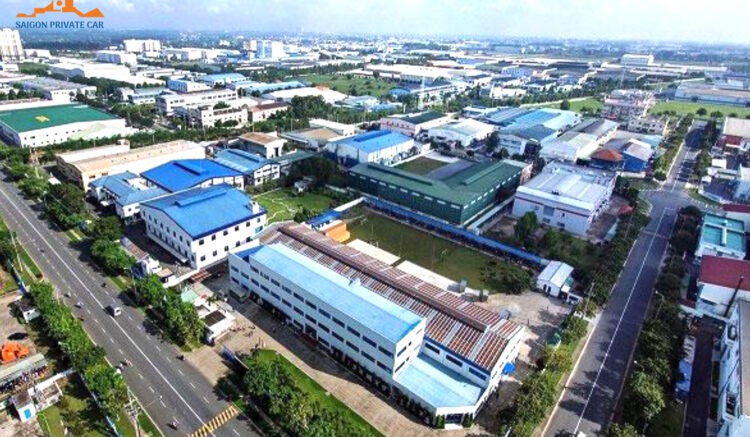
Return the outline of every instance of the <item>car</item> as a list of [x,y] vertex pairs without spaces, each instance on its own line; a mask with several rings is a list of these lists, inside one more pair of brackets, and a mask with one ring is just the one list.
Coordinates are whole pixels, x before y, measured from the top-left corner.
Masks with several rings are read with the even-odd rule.
[[122,313],[122,309],[118,306],[113,306],[111,305],[107,307],[107,309],[111,316],[116,317],[118,316]]
[[9,340],[13,340],[16,341],[26,339],[28,336],[28,334],[24,332],[17,332],[10,334],[8,337]]

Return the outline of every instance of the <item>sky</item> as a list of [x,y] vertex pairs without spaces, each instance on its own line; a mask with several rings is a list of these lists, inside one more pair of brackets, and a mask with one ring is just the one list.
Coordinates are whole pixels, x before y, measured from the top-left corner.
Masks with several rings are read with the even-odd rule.
[[[265,32],[286,32],[357,33],[392,35],[412,34],[429,35],[461,35],[619,39],[750,43],[750,26],[746,25],[750,12],[750,0],[427,0],[76,0],[75,4],[81,11],[97,7],[105,14],[105,27],[111,29],[239,30]],[[0,23],[14,25],[15,13],[47,5],[50,0],[0,0]]]

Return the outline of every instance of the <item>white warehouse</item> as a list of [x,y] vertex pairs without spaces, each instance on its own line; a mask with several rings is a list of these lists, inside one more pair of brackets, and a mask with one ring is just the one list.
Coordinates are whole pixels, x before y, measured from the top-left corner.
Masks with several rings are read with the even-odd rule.
[[529,212],[534,212],[541,223],[559,228],[578,235],[585,235],[593,221],[606,209],[615,185],[616,175],[612,172],[554,162],[549,164],[535,177],[517,189],[512,211],[513,216],[520,217]]

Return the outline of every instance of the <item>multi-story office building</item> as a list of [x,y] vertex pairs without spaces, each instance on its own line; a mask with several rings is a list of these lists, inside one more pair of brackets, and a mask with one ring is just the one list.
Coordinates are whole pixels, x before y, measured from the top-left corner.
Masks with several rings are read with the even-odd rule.
[[156,97],[156,107],[158,112],[163,115],[168,116],[173,115],[176,107],[181,107],[206,104],[213,105],[220,102],[237,99],[237,95],[236,91],[223,89],[219,89],[185,94],[170,94],[160,95]]
[[192,93],[200,91],[207,91],[213,89],[210,85],[201,82],[184,79],[171,79],[167,81],[167,87],[171,90],[180,93]]
[[127,52],[134,53],[157,52],[161,51],[162,46],[160,40],[146,39],[128,39],[123,41],[124,50]]
[[640,117],[636,117],[632,118],[628,121],[627,128],[630,131],[640,132],[650,134],[662,135],[662,136],[666,135],[669,127],[669,117],[665,116],[655,117],[657,116],[644,116]]
[[141,204],[141,214],[149,237],[181,261],[196,269],[201,269],[225,260],[231,250],[249,242],[266,226],[266,211],[241,191],[225,184],[201,188],[197,188],[154,199]]
[[233,253],[229,256],[230,292],[241,300],[248,296],[269,310],[273,310],[302,335],[317,343],[321,348],[346,365],[355,363],[360,374],[382,392],[408,404],[414,403],[431,418],[432,424],[441,416],[447,425],[461,424],[466,418],[473,418],[507,373],[512,371],[524,333],[523,327],[462,299],[457,295],[421,280],[329,238],[303,225],[287,225],[264,235],[262,245]]
[[255,57],[261,59],[268,59],[281,58],[286,57],[286,52],[285,54],[283,43],[279,41],[261,40],[256,43]]
[[5,28],[0,29],[0,61],[5,62],[15,62],[25,58],[24,50],[22,44],[19,31],[15,29]]

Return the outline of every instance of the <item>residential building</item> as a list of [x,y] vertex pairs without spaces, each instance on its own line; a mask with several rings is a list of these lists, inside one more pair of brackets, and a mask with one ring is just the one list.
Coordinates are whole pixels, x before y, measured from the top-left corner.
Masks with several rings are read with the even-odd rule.
[[330,142],[326,146],[327,153],[340,163],[349,166],[365,162],[374,162],[389,165],[399,161],[413,152],[414,140],[404,135],[389,131],[380,130],[367,132]]
[[644,116],[640,117],[635,117],[628,120],[627,129],[630,131],[639,132],[649,134],[654,134],[664,136],[668,133],[670,119],[666,116]]
[[302,225],[290,225],[272,231],[260,246],[230,254],[229,260],[230,288],[234,294],[249,296],[266,308],[278,314],[295,330],[344,363],[354,362],[365,371],[365,379],[385,393],[421,406],[428,414],[433,425],[440,416],[447,425],[460,425],[464,420],[473,419],[507,373],[511,373],[524,335],[524,328],[489,311],[462,300],[452,293],[389,266]]
[[224,149],[217,152],[214,158],[216,162],[226,167],[231,168],[243,174],[245,178],[245,184],[249,186],[260,186],[269,181],[278,179],[280,176],[280,165],[273,161],[271,161],[260,155],[237,149]]
[[137,65],[137,59],[135,54],[124,51],[110,50],[100,50],[96,52],[96,61],[101,62],[115,64],[121,64],[131,66]]
[[653,93],[649,91],[641,90],[615,90],[605,98],[601,112],[602,117],[623,122],[627,122],[631,119],[646,116],[648,112],[656,103]]
[[125,92],[121,94],[124,100],[129,103],[136,105],[141,105],[145,104],[154,105],[156,104],[156,99],[159,95],[172,93],[167,88],[161,87],[150,87],[148,88],[138,88],[134,90],[130,88],[125,88]]
[[101,206],[106,207],[114,205],[117,215],[126,223],[136,222],[140,217],[140,203],[169,194],[166,190],[152,185],[145,179],[131,172],[126,172],[105,176],[94,180],[89,185],[88,195],[96,200]]
[[225,260],[229,251],[249,242],[266,227],[266,211],[241,191],[225,184],[206,187],[191,189],[145,202],[141,204],[141,215],[145,224],[148,237],[164,248],[179,260],[195,269],[202,269]]
[[695,258],[700,259],[705,255],[712,255],[743,260],[746,256],[746,244],[744,223],[742,221],[731,219],[722,215],[707,212],[704,213],[698,245],[695,254]]
[[142,176],[151,184],[172,193],[200,187],[205,187],[223,184],[234,186],[240,189],[244,189],[244,176],[238,171],[220,164],[212,160],[204,159],[184,159],[171,161],[161,165],[142,172]]
[[591,158],[589,164],[590,167],[600,169],[618,172],[623,170],[625,160],[623,156],[615,150],[609,149],[599,149],[591,155]]
[[[174,115],[185,120],[188,127],[213,127],[219,125],[241,127],[248,123],[249,119],[249,111],[247,107],[243,105],[241,106],[233,105],[228,102],[220,102],[213,104],[208,104],[193,106],[182,106],[174,108]],[[229,102],[238,102],[235,100]]]
[[702,313],[714,317],[725,318],[729,317],[729,307],[739,299],[750,300],[750,261],[710,255],[704,255],[701,261],[700,269],[697,281],[698,297],[695,308]]
[[397,115],[386,117],[380,120],[380,129],[395,132],[412,137],[415,137],[422,132],[447,123],[451,121],[453,117],[437,112],[428,111],[423,113],[404,116]]
[[481,143],[494,131],[495,127],[477,120],[471,119],[464,119],[450,122],[436,127],[430,128],[427,132],[427,137],[433,142],[450,144],[457,147],[469,147],[475,144]]
[[66,178],[79,184],[86,192],[91,181],[104,176],[128,171],[137,174],[171,161],[182,159],[199,159],[205,157],[205,149],[196,143],[183,140],[177,140],[170,142],[132,149],[126,141],[121,144],[97,147],[56,154],[57,167]]
[[512,160],[505,160],[498,162],[489,161],[466,166],[464,161],[459,163],[462,169],[443,179],[432,178],[403,170],[373,163],[364,163],[354,166],[349,172],[349,186],[364,193],[455,224],[462,225],[488,208],[511,196],[515,188],[530,177],[532,165]]
[[127,135],[135,131],[126,126],[126,120],[82,104],[65,104],[52,106],[31,107],[23,109],[0,110],[0,136],[11,144],[26,148],[37,148],[62,143],[74,138],[108,138],[118,135]]
[[278,137],[275,133],[248,132],[238,137],[238,142],[233,143],[233,147],[259,154],[267,159],[276,158],[280,157],[283,153],[283,148],[287,140]]
[[730,321],[726,324],[719,340],[720,351],[720,358],[718,362],[719,372],[717,384],[718,390],[717,415],[718,437],[739,437],[747,435],[750,430],[750,396],[748,392],[748,381],[750,381],[750,311],[750,300],[739,299],[731,310]]
[[123,41],[124,51],[131,53],[138,53],[157,52],[161,51],[162,47],[160,40],[148,39],[127,39]]
[[156,108],[159,113],[166,116],[170,116],[174,114],[175,108],[180,107],[199,105],[213,105],[220,102],[226,102],[232,100],[237,99],[237,94],[234,90],[219,89],[182,94],[163,94],[156,97]]
[[47,77],[33,77],[35,78],[24,79],[19,82],[24,89],[38,91],[42,93],[45,99],[62,103],[70,103],[75,101],[78,94],[82,94],[88,97],[94,97],[97,90],[95,86],[79,84],[72,82],[59,80]]
[[250,117],[252,122],[256,122],[266,120],[271,116],[277,113],[288,111],[291,105],[281,102],[273,102],[275,103],[260,104],[251,108],[250,113]]
[[594,221],[607,209],[616,182],[616,174],[608,171],[554,162],[545,166],[539,174],[517,189],[512,211],[513,216],[520,217],[529,212],[535,213],[540,223],[559,228],[577,235],[585,235]]
[[0,62],[16,62],[24,59],[25,55],[19,31],[17,29],[3,28],[0,31]]

